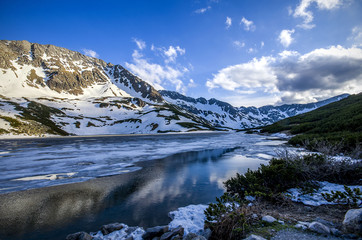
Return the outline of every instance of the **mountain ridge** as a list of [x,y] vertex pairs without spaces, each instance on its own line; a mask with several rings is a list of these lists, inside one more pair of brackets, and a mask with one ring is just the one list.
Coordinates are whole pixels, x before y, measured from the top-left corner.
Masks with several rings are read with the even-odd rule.
[[273,123],[279,120],[306,112],[328,104],[332,102],[340,100],[349,96],[349,94],[343,94],[324,100],[315,103],[301,104],[284,104],[280,106],[273,106],[269,105],[260,107],[235,107],[228,103],[212,98],[208,100],[204,98],[194,98],[185,96],[177,92],[165,90],[161,90],[160,93],[166,101],[170,102],[186,110],[206,119],[211,122],[217,127],[222,127],[238,129],[243,128],[252,128]]
[[[114,65],[97,58],[90,57],[80,53],[52,45],[45,45],[23,41],[16,41],[0,40],[0,134],[18,134],[35,135],[54,134],[69,135],[155,133],[196,131],[205,130],[238,130],[266,125],[294,114],[295,115],[320,106],[315,104],[305,105],[284,105],[277,109],[272,106],[265,106],[260,108],[250,107],[234,107],[228,103],[220,101],[214,98],[207,100],[203,98],[194,99],[175,92],[165,90],[159,91],[120,65]],[[325,102],[339,100],[335,97]]]

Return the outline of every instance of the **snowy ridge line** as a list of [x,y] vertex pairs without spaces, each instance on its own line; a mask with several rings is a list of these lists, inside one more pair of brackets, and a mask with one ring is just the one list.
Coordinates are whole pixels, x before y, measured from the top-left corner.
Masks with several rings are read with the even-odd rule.
[[338,101],[349,96],[348,94],[345,94],[327,99],[319,102],[306,104],[293,104],[277,106],[265,106],[257,108],[255,107],[235,107],[225,102],[220,101],[216,99],[194,98],[185,96],[177,92],[164,90],[159,91],[165,100],[176,105],[205,119],[215,126],[218,127],[222,127],[232,129],[244,129],[258,127],[268,125],[283,119],[311,111],[315,109],[333,102]]

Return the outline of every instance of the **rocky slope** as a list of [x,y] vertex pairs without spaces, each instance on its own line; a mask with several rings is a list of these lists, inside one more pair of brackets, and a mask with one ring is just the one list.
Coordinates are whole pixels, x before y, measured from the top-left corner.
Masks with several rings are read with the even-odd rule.
[[315,109],[333,102],[338,101],[349,96],[348,94],[345,94],[330,98],[326,100],[314,103],[304,104],[287,104],[279,106],[264,106],[259,108],[253,107],[234,107],[231,105],[213,98],[208,100],[204,98],[194,98],[188,97],[176,92],[163,90],[164,91],[159,91],[165,100],[178,106],[194,114],[207,120],[216,127],[221,127],[235,129],[242,129],[268,125],[283,119],[303,113],[311,111]]

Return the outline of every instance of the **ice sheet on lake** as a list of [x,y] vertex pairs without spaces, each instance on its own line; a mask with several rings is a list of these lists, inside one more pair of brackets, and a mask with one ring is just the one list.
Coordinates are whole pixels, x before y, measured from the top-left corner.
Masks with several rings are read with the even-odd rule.
[[[125,136],[62,138],[34,139],[0,140],[0,177],[1,193],[84,181],[97,177],[114,175],[139,170],[136,162],[159,159],[179,153],[219,149],[236,149],[232,154],[241,155],[265,161],[269,160],[271,156],[275,156],[275,149],[285,142],[278,140],[271,140],[267,137],[258,135],[248,135],[241,133],[196,133],[188,134]],[[23,181],[13,181],[17,179]]]

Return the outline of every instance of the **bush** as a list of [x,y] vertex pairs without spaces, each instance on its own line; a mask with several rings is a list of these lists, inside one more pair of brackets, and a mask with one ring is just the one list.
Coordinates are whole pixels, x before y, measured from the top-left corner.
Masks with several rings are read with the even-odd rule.
[[331,191],[331,194],[327,193],[322,193],[323,198],[327,201],[329,202],[342,203],[347,203],[349,206],[354,208],[359,207],[360,204],[361,206],[362,198],[362,193],[360,189],[358,188],[354,188],[353,190],[347,186],[344,186],[344,192],[338,191]]

